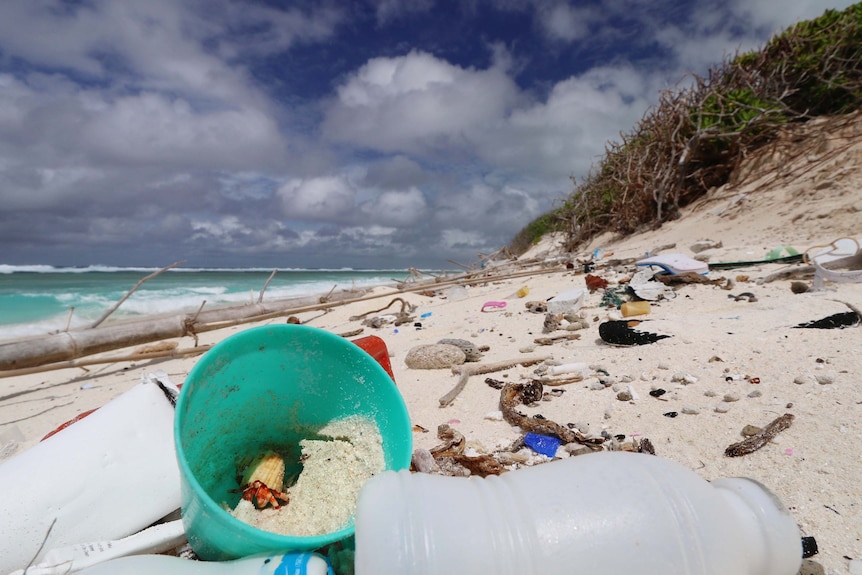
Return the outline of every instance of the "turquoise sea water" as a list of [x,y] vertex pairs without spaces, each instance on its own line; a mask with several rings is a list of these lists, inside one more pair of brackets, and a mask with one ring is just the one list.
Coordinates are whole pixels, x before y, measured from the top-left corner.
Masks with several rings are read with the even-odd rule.
[[[66,327],[70,308],[74,308],[70,325],[76,327],[87,325],[100,317],[143,278],[154,272],[155,268],[117,268],[99,267],[77,268],[57,268],[49,266],[0,266],[0,340],[48,333]],[[171,269],[145,282],[110,317],[119,318],[174,312],[196,311],[206,299],[206,310],[216,306],[243,304],[256,300],[271,273],[272,269]],[[278,271],[265,290],[264,301],[327,293],[336,285],[338,289],[359,288],[389,284],[407,277],[407,270],[291,270]]]

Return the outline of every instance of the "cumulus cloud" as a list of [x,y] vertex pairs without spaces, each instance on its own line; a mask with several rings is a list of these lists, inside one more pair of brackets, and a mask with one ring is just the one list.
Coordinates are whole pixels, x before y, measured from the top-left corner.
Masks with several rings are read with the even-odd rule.
[[398,154],[368,165],[362,178],[364,185],[371,187],[380,187],[386,189],[401,189],[414,185],[418,186],[424,184],[430,177],[418,162],[411,158]]
[[377,196],[373,201],[368,202],[362,206],[362,210],[368,220],[372,222],[376,222],[390,226],[408,226],[427,217],[426,211],[428,207],[423,193],[416,186],[404,191],[385,191]]
[[319,221],[340,221],[349,220],[353,213],[356,206],[356,191],[352,184],[345,178],[340,176],[323,176],[306,179],[292,179],[280,186],[277,193],[281,199],[285,217],[289,219],[307,219]]
[[157,163],[165,166],[176,165],[239,168],[272,163],[283,153],[283,145],[277,126],[271,117],[254,108],[238,108],[208,111],[196,111],[186,99],[168,97],[162,94],[144,93],[103,103],[103,108],[90,116],[88,124],[82,127],[82,143],[96,154],[107,159],[129,162]]
[[519,99],[518,87],[502,68],[492,67],[485,70],[466,69],[424,52],[412,51],[406,55],[394,58],[372,58],[337,89],[337,96],[328,106],[322,129],[325,136],[333,140],[383,151],[397,152],[404,150],[422,152],[463,147],[462,135],[479,126],[500,119]]
[[556,83],[546,100],[514,110],[506,120],[478,133],[476,152],[499,170],[557,179],[564,179],[573,174],[584,174],[598,158],[607,141],[618,139],[621,127],[634,125],[648,107],[656,88],[649,79],[629,66],[623,65],[616,67],[596,67],[584,74]]
[[556,2],[552,3],[542,2],[536,4],[537,21],[547,37],[554,41],[569,42],[585,38],[589,32],[591,22],[595,20],[595,15],[591,9],[572,6],[565,2]]

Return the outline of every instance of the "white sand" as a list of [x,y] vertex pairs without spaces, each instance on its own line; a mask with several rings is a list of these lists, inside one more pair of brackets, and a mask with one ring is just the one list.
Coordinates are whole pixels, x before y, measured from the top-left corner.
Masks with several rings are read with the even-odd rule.
[[284,535],[311,536],[331,533],[345,527],[355,513],[358,493],[366,481],[385,468],[381,434],[373,421],[359,417],[349,417],[329,423],[317,433],[332,440],[309,439],[301,440],[300,445],[303,458],[303,468],[295,484],[284,486],[290,501],[279,508],[255,509],[253,503],[241,499],[233,514],[237,518],[260,529]]
[[[612,388],[589,390],[596,377],[566,387],[562,396],[523,411],[542,414],[560,423],[588,423],[590,431],[650,438],[658,455],[681,463],[708,479],[732,476],[750,476],[771,488],[790,509],[803,534],[816,537],[820,551],[805,568],[812,572],[847,573],[849,557],[862,560],[862,327],[839,330],[793,330],[793,325],[848,310],[839,300],[862,306],[862,284],[835,284],[822,291],[793,294],[788,279],[761,284],[756,281],[786,266],[771,264],[708,273],[710,278],[733,278],[736,284],[729,292],[713,285],[684,285],[675,299],[653,305],[648,324],[651,330],[673,336],[650,345],[630,348],[611,347],[599,341],[597,325],[615,313],[598,306],[600,296],[594,293],[583,308],[591,325],[579,340],[535,348],[534,354],[549,354],[558,362],[582,362],[605,369],[609,377],[634,388],[638,399],[620,402]],[[754,158],[749,165],[759,170],[737,185],[719,189],[683,212],[682,218],[656,230],[623,239],[602,236],[575,256],[584,256],[600,245],[605,251],[605,259],[638,257],[657,246],[675,242],[673,250],[693,256],[688,246],[705,238],[723,245],[706,253],[712,262],[762,259],[770,249],[787,244],[801,250],[845,236],[862,237],[862,149],[857,122],[851,141],[831,132],[816,133],[803,143],[817,142],[819,155],[790,153],[780,158]],[[396,380],[409,408],[412,420],[431,432],[414,434],[415,447],[431,447],[439,443],[434,432],[439,424],[448,422],[476,448],[489,450],[510,444],[521,433],[505,422],[484,418],[499,407],[499,392],[482,383],[486,376],[474,376],[451,406],[440,409],[438,401],[458,380],[447,370],[409,370],[403,363],[408,349],[449,337],[462,338],[490,348],[482,363],[515,358],[542,333],[543,315],[527,312],[523,301],[544,299],[585,285],[583,274],[565,270],[516,281],[494,281],[468,290],[466,299],[455,301],[414,294],[402,295],[417,307],[416,316],[430,312],[419,331],[411,325],[364,330],[383,338],[390,351]],[[26,449],[59,424],[84,411],[99,406],[138,383],[143,372],[163,369],[180,384],[197,359],[108,364],[88,371],[73,369],[3,379],[0,395],[0,440],[9,451]],[[796,421],[771,444],[744,457],[725,458],[724,448],[738,440],[745,424],[762,426],[784,413],[794,413]],[[310,324],[339,334],[362,326],[348,318],[381,307],[385,299],[354,303],[321,316],[314,311],[299,316]],[[633,272],[631,267],[595,271],[613,284]],[[533,368],[515,368],[491,376],[512,381],[531,376]],[[201,334],[201,343],[216,342],[250,325]],[[508,301],[504,311],[480,313],[484,301]],[[757,302],[732,301],[727,294],[754,292]],[[659,400],[647,394],[655,386],[669,392]],[[526,284],[531,293],[522,300],[514,293]],[[693,384],[674,380],[675,374],[689,374]],[[739,398],[737,402],[722,401],[726,393]],[[672,410],[681,414],[672,419],[662,415]],[[189,338],[179,341],[182,348],[193,345]],[[683,407],[699,413],[683,415]]]

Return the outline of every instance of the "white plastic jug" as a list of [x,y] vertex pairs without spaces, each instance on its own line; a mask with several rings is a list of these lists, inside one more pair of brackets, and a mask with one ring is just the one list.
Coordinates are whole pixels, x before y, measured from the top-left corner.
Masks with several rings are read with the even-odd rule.
[[155,380],[174,393],[176,388],[166,374],[147,374],[142,377],[143,382],[120,395],[87,417],[25,451],[0,464],[0,574],[27,567],[28,562],[39,563],[51,549],[87,542],[122,538],[140,531],[180,507],[180,479],[173,442],[174,408]]
[[797,575],[802,559],[801,535],[795,522],[780,500],[759,482],[741,477],[708,482],[692,471],[669,460],[651,455],[621,452],[597,452],[485,478],[456,478],[404,471],[385,472],[369,480],[360,492],[356,520],[356,575],[530,574],[661,575]]

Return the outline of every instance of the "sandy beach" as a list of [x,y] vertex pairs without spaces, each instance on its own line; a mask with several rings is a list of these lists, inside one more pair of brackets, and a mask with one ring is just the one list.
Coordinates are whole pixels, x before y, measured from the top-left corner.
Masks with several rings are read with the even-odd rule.
[[[769,251],[786,245],[800,251],[844,237],[862,238],[862,147],[855,135],[842,139],[825,137],[816,156],[805,154],[751,158],[750,171],[684,210],[681,218],[656,229],[622,239],[605,234],[573,254],[560,254],[558,238],[549,238],[518,259],[522,262],[548,260],[533,276],[508,280],[490,279],[456,297],[452,291],[432,289],[425,295],[384,288],[414,306],[415,323],[373,328],[351,318],[380,308],[391,299],[384,297],[297,316],[304,323],[339,334],[364,328],[362,334],[381,336],[389,349],[393,372],[414,424],[428,431],[414,432],[414,448],[430,448],[440,443],[435,431],[444,422],[465,435],[469,447],[484,453],[509,447],[523,432],[499,418],[500,391],[484,383],[486,376],[512,382],[531,380],[540,364],[472,377],[451,405],[441,408],[439,401],[459,380],[449,369],[408,369],[404,360],[410,349],[446,338],[465,339],[486,350],[480,364],[527,356],[549,356],[545,365],[583,361],[590,369],[585,380],[563,385],[537,405],[521,408],[562,424],[572,423],[590,434],[625,435],[626,440],[649,438],[657,455],[678,462],[708,479],[737,476],[752,477],[772,489],[791,511],[803,535],[815,537],[820,551],[802,566],[805,573],[847,573],[862,561],[862,451],[862,328],[798,329],[793,326],[850,310],[846,304],[862,307],[862,283],[827,283],[822,289],[796,293],[790,289],[793,280],[811,284],[811,275],[769,280],[777,272],[804,268],[804,264],[764,263],[710,271],[706,277],[714,283],[674,285],[674,297],[654,302],[640,327],[669,337],[644,346],[614,347],[599,339],[598,325],[621,316],[618,309],[602,305],[602,289],[589,294],[580,312],[588,327],[575,332],[557,331],[543,334],[545,314],[530,312],[526,302],[547,300],[565,292],[586,287],[583,265],[599,247],[603,252],[591,273],[608,281],[610,288],[625,286],[636,269],[632,262],[657,249],[715,263],[763,260]],[[161,370],[181,384],[198,357],[114,363],[0,379],[0,461],[32,446],[59,424],[103,404],[139,383],[143,373]],[[758,451],[739,457],[725,457],[726,446],[741,440],[745,425],[762,427],[787,412],[795,416],[791,426]],[[200,344],[215,343],[254,324],[200,334]],[[579,338],[538,346],[536,338],[578,332]],[[696,242],[709,242],[715,247],[695,253]],[[490,301],[506,302],[505,308],[481,308]],[[194,346],[192,338],[182,338],[180,348]],[[667,392],[657,398],[649,393],[659,388]],[[265,323],[285,323],[283,317]]]

